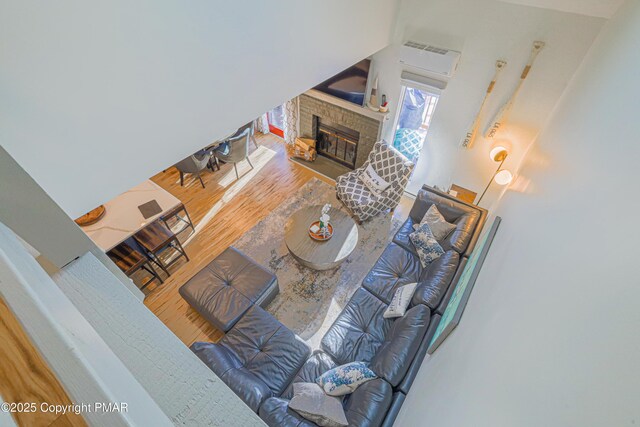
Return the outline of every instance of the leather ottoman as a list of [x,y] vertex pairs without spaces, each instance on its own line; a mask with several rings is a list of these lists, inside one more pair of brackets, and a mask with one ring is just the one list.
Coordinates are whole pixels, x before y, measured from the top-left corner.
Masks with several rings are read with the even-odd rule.
[[224,332],[228,332],[244,314],[255,304],[264,307],[268,305],[279,292],[278,284],[276,276],[233,247],[229,247],[220,255],[183,285],[179,290],[180,294],[194,309],[214,326]]

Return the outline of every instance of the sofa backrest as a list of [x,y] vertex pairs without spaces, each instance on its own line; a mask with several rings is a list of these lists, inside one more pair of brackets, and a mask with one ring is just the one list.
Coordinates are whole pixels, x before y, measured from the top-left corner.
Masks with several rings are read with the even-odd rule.
[[434,311],[439,305],[447,292],[456,273],[460,260],[460,256],[455,250],[449,250],[432,262],[422,274],[420,281],[414,293],[411,304],[414,306],[420,304],[425,305]]
[[418,193],[409,215],[415,223],[419,223],[422,219],[431,205],[435,204],[440,212],[447,221],[456,225],[456,227],[445,239],[441,244],[445,250],[452,249],[464,256],[468,256],[472,251],[487,214],[486,210],[477,206],[466,203],[452,196],[425,185]]

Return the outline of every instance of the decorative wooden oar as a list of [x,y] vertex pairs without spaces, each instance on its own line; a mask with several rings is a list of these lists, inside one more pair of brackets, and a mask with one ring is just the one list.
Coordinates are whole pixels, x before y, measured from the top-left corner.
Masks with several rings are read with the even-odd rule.
[[497,60],[495,66],[496,68],[494,76],[492,80],[488,86],[484,97],[477,113],[473,122],[465,136],[465,137],[461,145],[465,148],[471,148],[477,136],[480,125],[483,110],[486,103],[492,92],[500,73],[506,65],[507,63],[501,60]]
[[528,61],[521,74],[519,82],[508,101],[503,105],[495,116],[493,120],[489,122],[485,134],[485,138],[494,138],[497,132],[504,124],[508,120],[509,114],[512,108],[516,98],[522,86],[530,71],[537,56],[546,44],[541,41],[534,41],[531,53]]

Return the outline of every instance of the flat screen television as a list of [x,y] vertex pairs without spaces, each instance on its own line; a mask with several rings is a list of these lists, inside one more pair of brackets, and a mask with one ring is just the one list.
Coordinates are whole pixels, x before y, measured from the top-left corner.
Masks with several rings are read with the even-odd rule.
[[371,60],[365,59],[316,86],[314,89],[348,101],[361,106],[364,106],[367,83]]

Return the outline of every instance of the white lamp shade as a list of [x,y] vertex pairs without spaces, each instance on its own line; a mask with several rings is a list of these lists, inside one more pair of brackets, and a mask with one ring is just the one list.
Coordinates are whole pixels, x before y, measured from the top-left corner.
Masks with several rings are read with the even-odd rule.
[[491,160],[496,161],[498,162],[503,160],[507,155],[507,150],[505,147],[501,146],[497,146],[491,150],[489,155]]
[[506,185],[510,183],[512,181],[513,177],[512,173],[508,170],[505,169],[501,170],[496,174],[494,178],[495,182],[499,185]]

